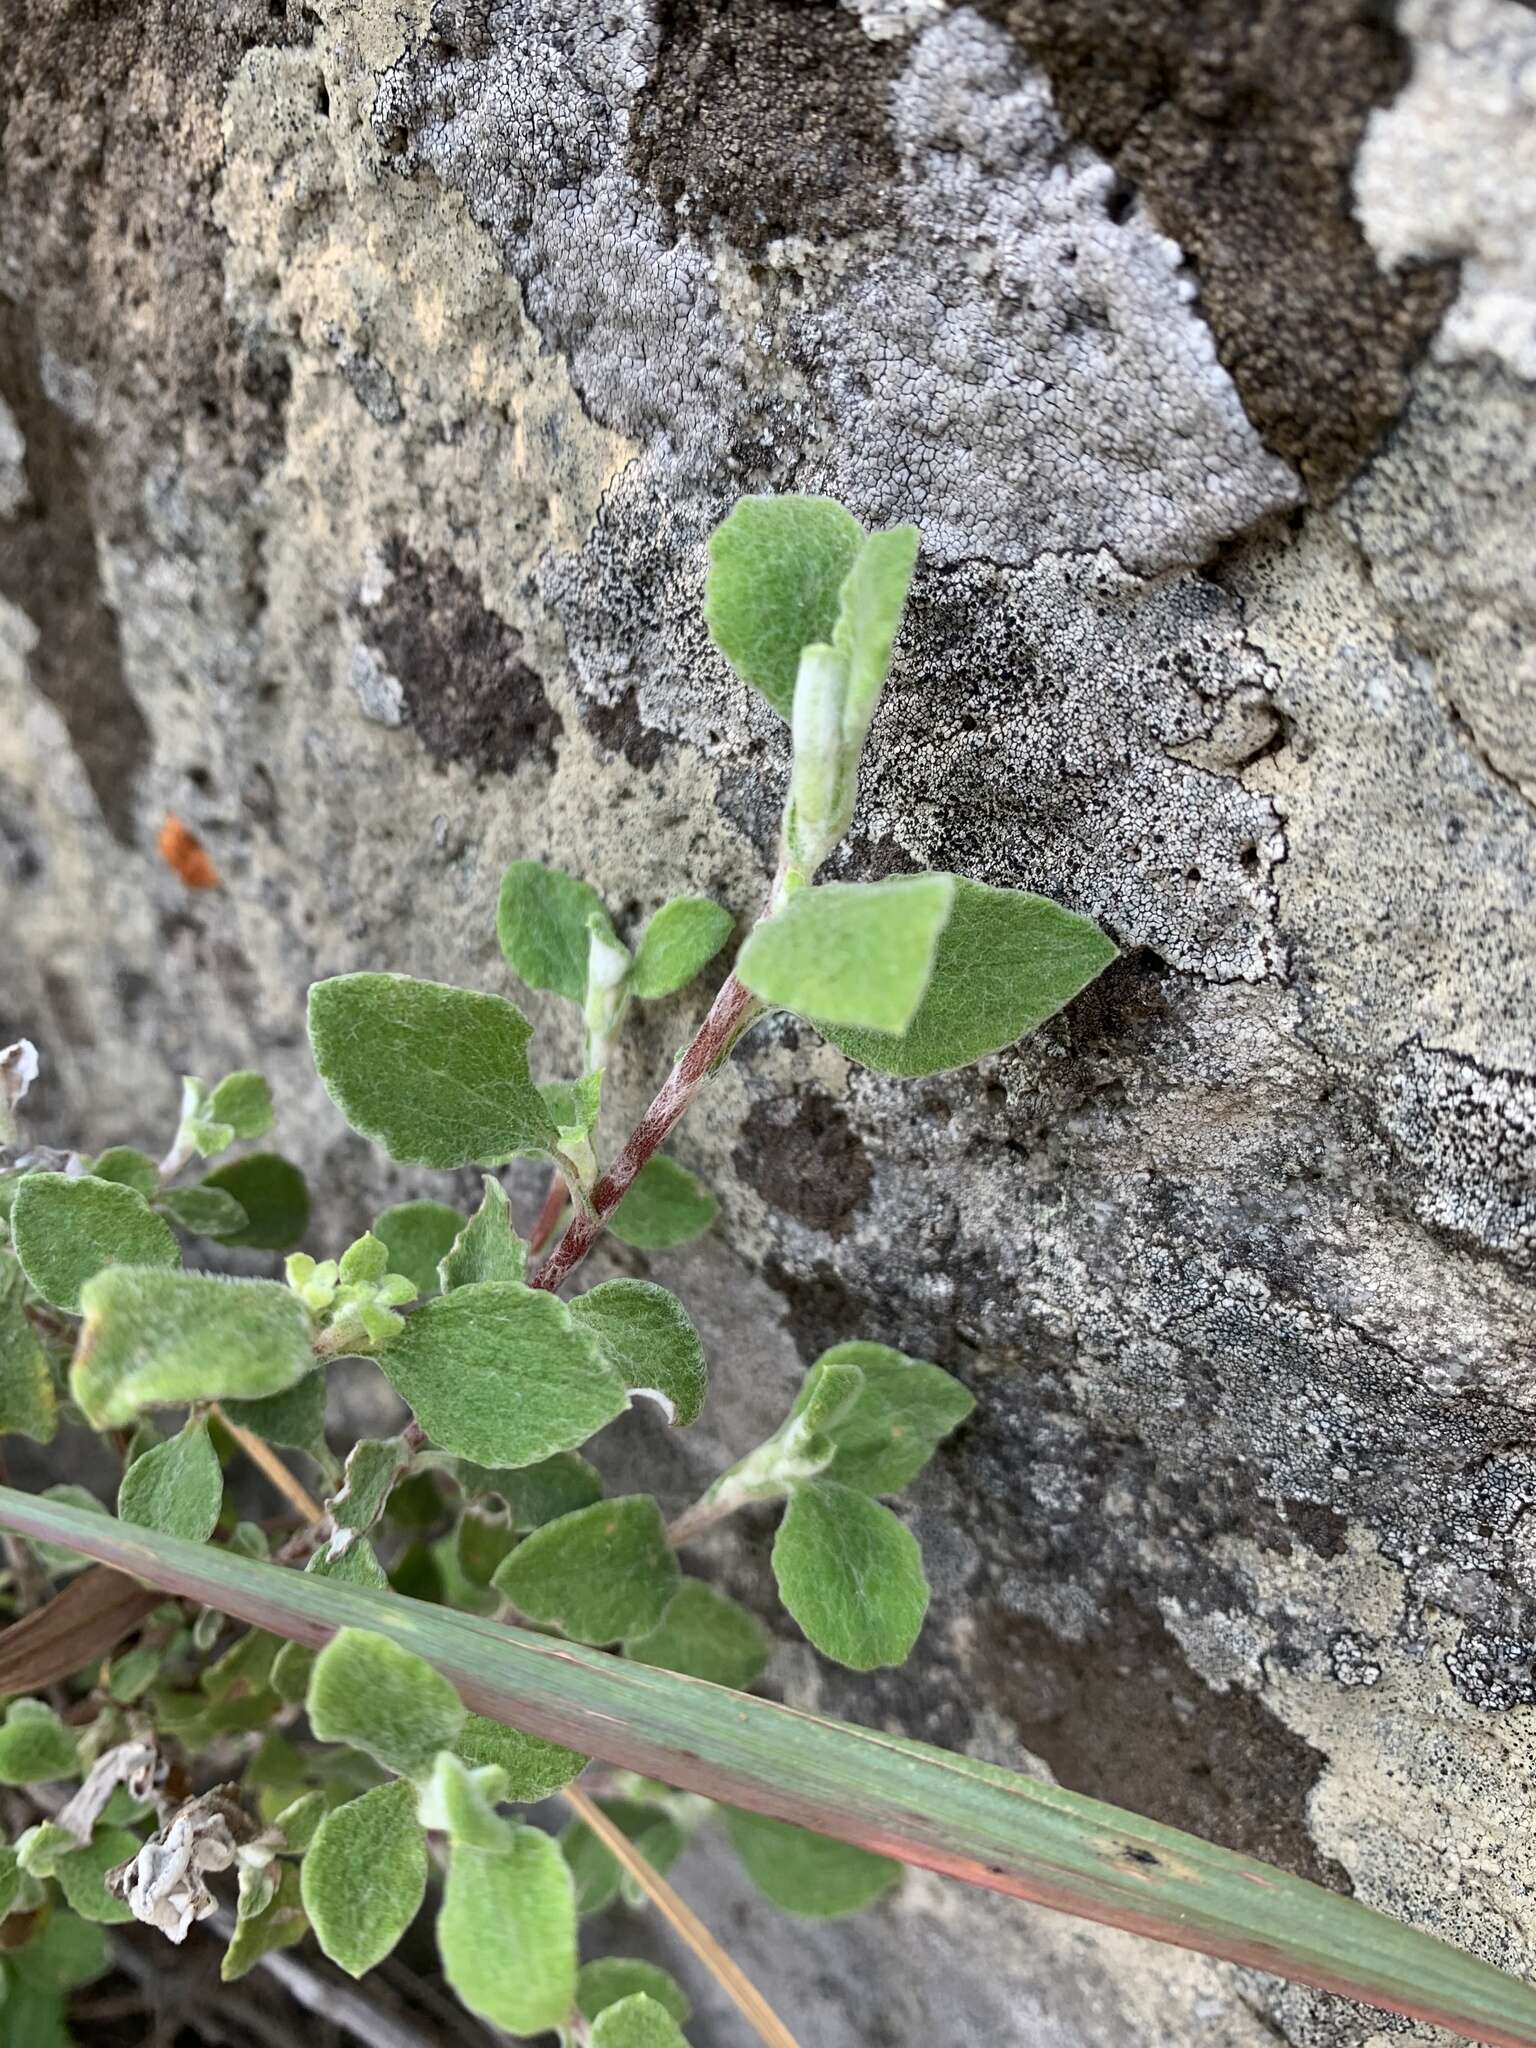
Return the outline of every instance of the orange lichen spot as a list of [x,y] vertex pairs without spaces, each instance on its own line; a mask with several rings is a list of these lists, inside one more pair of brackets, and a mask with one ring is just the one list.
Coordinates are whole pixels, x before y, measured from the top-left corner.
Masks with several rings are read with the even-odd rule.
[[211,889],[220,886],[219,874],[203,843],[175,814],[168,814],[157,836],[157,848],[160,855],[185,886],[191,889]]

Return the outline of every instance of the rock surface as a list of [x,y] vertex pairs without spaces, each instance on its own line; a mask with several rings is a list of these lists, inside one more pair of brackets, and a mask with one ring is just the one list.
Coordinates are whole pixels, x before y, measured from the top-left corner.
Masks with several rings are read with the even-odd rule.
[[[914,1496],[937,1600],[912,1670],[855,1682],[784,1641],[773,1675],[788,1695],[1014,1761],[1347,1888],[1527,1974],[1536,1971],[1536,1861],[1521,1823],[1536,1779],[1536,888],[1536,390],[1529,163],[1536,148],[1536,15],[1513,0],[1410,0],[1397,24],[1354,0],[1136,0],[1057,11],[1035,1],[609,0],[232,0],[218,10],[26,0],[0,51],[0,872],[6,952],[0,1038],[24,1029],[47,1048],[40,1136],[152,1142],[172,1119],[176,1072],[261,1064],[339,1230],[403,1184],[348,1135],[312,1080],[301,993],[313,976],[368,965],[505,989],[491,907],[507,859],[544,856],[587,874],[631,928],[681,881],[751,913],[772,856],[785,738],[709,650],[698,615],[703,536],[743,489],[829,489],[871,522],[918,519],[926,549],[854,836],[835,871],[866,875],[930,864],[1049,892],[1103,920],[1125,957],[1064,1020],[973,1072],[910,1085],[862,1073],[792,1026],[761,1030],[689,1123],[678,1149],[723,1195],[716,1239],[654,1265],[708,1330],[718,1393],[698,1443],[643,1442],[679,1500],[712,1454],[746,1445],[823,1343],[864,1334],[940,1359],[976,1388],[979,1415]],[[718,1868],[681,1871],[807,2042],[1367,2048],[1403,2030],[1321,1995],[921,1881],[866,1919],[787,1934]],[[685,997],[642,1018],[615,1072],[613,1128],[638,1108],[696,1007]],[[192,893],[154,852],[167,813],[202,839],[222,886]],[[548,1072],[575,1056],[575,1018],[536,1004]],[[714,1555],[740,1589],[761,1578],[762,1529]]]

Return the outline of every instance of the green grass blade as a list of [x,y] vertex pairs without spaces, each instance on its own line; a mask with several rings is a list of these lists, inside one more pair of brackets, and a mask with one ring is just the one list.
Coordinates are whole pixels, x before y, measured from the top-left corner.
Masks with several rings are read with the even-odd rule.
[[300,1574],[135,1528],[0,1487],[0,1527],[59,1544],[274,1632],[317,1646],[342,1624],[374,1629],[433,1662],[474,1710],[622,1767],[1004,1893],[1350,1996],[1501,2048],[1536,2048],[1536,1990],[1451,1946],[1349,1899],[1138,1816],[1001,1769],[570,1644],[380,1591]]

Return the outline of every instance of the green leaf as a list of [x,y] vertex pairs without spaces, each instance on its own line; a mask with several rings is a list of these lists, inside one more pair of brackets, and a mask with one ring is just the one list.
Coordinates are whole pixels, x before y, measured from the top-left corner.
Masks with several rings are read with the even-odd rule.
[[918,528],[906,525],[871,534],[862,545],[840,590],[838,618],[830,639],[848,674],[844,716],[845,739],[862,744],[885,682],[920,544]]
[[318,1073],[327,1091],[352,1127],[401,1161],[445,1169],[471,1164],[498,1165],[524,1150],[552,1150],[557,1136],[528,1070],[526,1048],[533,1028],[513,1005],[498,997],[396,975],[361,972],[315,983],[309,994],[309,1034]]
[[244,1247],[287,1252],[300,1241],[308,1225],[310,1206],[307,1185],[299,1168],[275,1153],[255,1153],[221,1166],[204,1177],[200,1187],[224,1191],[238,1201],[248,1216],[245,1226],[224,1241]]
[[[16,1849],[11,1845],[0,1844],[0,1921],[22,1906],[24,1901],[40,1904],[43,1894],[28,1883],[28,1875],[22,1868]],[[3,1988],[0,1988],[0,2003],[3,2003]]]
[[309,1919],[303,1908],[301,1868],[286,1862],[279,1869],[276,1888],[270,1901],[260,1913],[238,1920],[219,1967],[222,1982],[230,1983],[247,1974],[267,1954],[296,1945],[309,1931]]
[[600,1111],[603,1074],[599,1068],[575,1081],[557,1081],[540,1084],[540,1091],[548,1111],[559,1132],[562,1147],[571,1148],[588,1138],[595,1128]]
[[495,1765],[471,1767],[453,1751],[441,1750],[435,1755],[430,1772],[418,1780],[418,1814],[428,1831],[444,1833],[453,1846],[493,1851],[507,1846],[511,1832],[509,1825],[494,1809],[506,1796],[506,1775]]
[[232,1240],[247,1230],[250,1219],[242,1204],[225,1189],[200,1184],[167,1190],[159,1199],[159,1207],[180,1228],[190,1233],[223,1240]]
[[514,863],[504,873],[499,892],[497,929],[501,950],[516,974],[530,987],[558,994],[577,1004],[583,1003],[587,993],[590,919],[596,916],[607,934],[613,930],[601,898],[590,885],[559,870],[531,860]]
[[464,1723],[465,1711],[454,1688],[424,1661],[380,1636],[363,1630],[342,1629],[319,1654],[311,1673],[306,1705],[312,1727],[319,1740],[340,1742],[362,1751],[395,1775],[412,1778],[428,1769],[437,1751],[453,1746]]
[[148,1200],[160,1192],[160,1176],[155,1162],[142,1152],[129,1146],[107,1148],[91,1165],[90,1172],[96,1178],[131,1188]]
[[153,1447],[133,1462],[125,1472],[118,1492],[117,1509],[120,1520],[196,1542],[208,1542],[218,1521],[223,1497],[223,1476],[211,1443],[206,1418],[191,1420],[176,1436]]
[[704,614],[713,640],[740,677],[757,688],[782,717],[790,717],[801,650],[810,643],[830,641],[839,617],[839,592],[865,538],[857,521],[835,501],[817,496],[744,497],[710,538]]
[[952,876],[925,874],[866,884],[832,883],[796,891],[777,914],[753,928],[736,961],[737,978],[765,1001],[788,1008],[813,1021],[860,1025],[890,1032],[901,1032],[914,1017],[933,969],[936,949],[955,895]]
[[328,1548],[317,1551],[305,1566],[305,1573],[356,1586],[363,1586],[383,1590],[390,1582],[368,1537],[354,1534],[351,1541],[340,1548]]
[[51,1707],[38,1700],[23,1697],[10,1702],[0,1729],[0,1784],[13,1786],[52,1781],[77,1775],[79,1768],[75,1740]]
[[12,1245],[32,1287],[51,1305],[72,1312],[80,1311],[82,1286],[94,1275],[114,1266],[180,1267],[182,1254],[172,1231],[133,1189],[90,1176],[76,1177],[38,1171],[23,1178],[11,1214]]
[[664,1155],[657,1154],[647,1161],[609,1218],[609,1229],[616,1238],[636,1249],[650,1251],[675,1248],[705,1232],[718,1216],[719,1202],[697,1177]]
[[[55,1912],[36,1936],[5,1958],[17,1980],[35,1992],[62,1995],[94,1981],[106,1973],[110,1959],[106,1937],[99,1926],[68,1912]],[[17,2013],[13,1987],[4,2009],[8,2048],[11,2040],[33,2048],[34,2037],[22,2030],[25,2024]],[[51,2048],[44,2037],[37,2048]]]
[[510,1206],[505,1190],[492,1175],[484,1176],[482,1200],[474,1215],[461,1227],[450,1249],[441,1257],[437,1279],[442,1292],[486,1281],[522,1282],[526,1276],[528,1246],[512,1226]]
[[574,1452],[565,1452],[516,1470],[488,1468],[467,1460],[458,1460],[456,1469],[461,1487],[472,1497],[499,1496],[505,1503],[513,1529],[524,1533],[602,1498],[603,1484],[595,1468]]
[[981,885],[956,876],[954,908],[940,936],[928,988],[910,1022],[897,1035],[826,1020],[823,1035],[851,1058],[875,1070],[907,1077],[924,1076],[964,1066],[1018,1041],[1064,1007],[1116,957],[1117,949],[1092,921],[1035,895]]
[[641,936],[630,973],[632,993],[647,1001],[671,996],[690,982],[727,942],[735,926],[732,914],[706,896],[689,896],[669,900],[652,916]]
[[855,1400],[838,1418],[812,1425],[831,1437],[838,1449],[824,1476],[868,1494],[898,1493],[927,1463],[939,1443],[973,1412],[975,1400],[956,1379],[936,1366],[875,1343],[849,1342],[825,1351],[808,1374],[790,1415],[799,1416],[811,1404],[825,1375],[843,1365],[857,1366],[863,1378]]
[[656,1627],[681,1577],[659,1508],[651,1495],[637,1495],[602,1501],[547,1524],[531,1533],[497,1570],[494,1583],[521,1613],[536,1621],[556,1626],[580,1642],[606,1643]]
[[506,1779],[505,1798],[515,1803],[533,1803],[543,1799],[578,1777],[590,1759],[561,1745],[512,1728],[470,1712],[452,1745],[458,1755],[476,1767],[494,1766],[502,1769]]
[[437,1939],[446,1977],[465,2006],[478,2016],[517,2035],[531,2035],[562,2025],[574,2002],[576,1977],[576,1919],[571,1875],[555,1841],[537,1829],[516,1826],[505,1849],[485,1850],[455,1846],[451,1851],[437,1926]]
[[399,1437],[384,1440],[362,1439],[355,1444],[346,1461],[343,1487],[327,1503],[335,1527],[367,1531],[381,1518],[396,1480],[411,1456],[407,1447]]
[[273,1107],[268,1084],[260,1074],[252,1071],[239,1071],[226,1077],[218,1083],[207,1103],[205,1114],[208,1120],[229,1125],[236,1140],[250,1140],[264,1135],[273,1125]]
[[623,1653],[634,1661],[708,1680],[741,1692],[750,1688],[761,1674],[770,1654],[770,1637],[755,1617],[737,1602],[700,1579],[684,1578],[653,1631],[626,1639]]
[[46,1353],[26,1314],[20,1268],[16,1261],[0,1254],[0,1433],[21,1433],[44,1445],[52,1441],[57,1428],[58,1398]]
[[696,1329],[676,1296],[652,1282],[621,1278],[597,1286],[569,1304],[573,1321],[593,1339],[602,1355],[632,1394],[646,1394],[658,1402],[670,1423],[683,1428],[695,1421],[702,1409],[708,1385],[708,1367]]
[[496,1570],[515,1545],[517,1537],[506,1511],[485,1509],[469,1501],[463,1506],[456,1533],[456,1558],[465,1578],[477,1586],[489,1586]]
[[466,1223],[460,1212],[438,1201],[422,1199],[398,1204],[382,1213],[373,1225],[373,1234],[385,1244],[388,1254],[388,1271],[402,1274],[411,1280],[422,1297],[439,1292],[439,1263],[452,1249]]
[[325,1437],[326,1383],[324,1371],[314,1370],[285,1391],[257,1400],[227,1402],[229,1418],[275,1446],[300,1450],[313,1459],[330,1476],[338,1467]]
[[[619,1896],[624,1875],[615,1857],[583,1821],[575,1821],[562,1831],[558,1841],[575,1880],[577,1912],[582,1917],[604,1910]],[[631,1840],[657,1873],[665,1875],[684,1847],[684,1836],[676,1821],[660,1806],[635,1800],[603,1799],[596,1802],[606,1816]]]
[[686,2040],[667,2005],[643,1993],[635,1993],[606,2006],[593,2025],[590,2034],[590,2048],[687,2048]]
[[335,1809],[324,1818],[301,1865],[301,1900],[323,1952],[351,1976],[360,1977],[391,1953],[420,1908],[426,1889],[427,1861],[425,1835],[416,1814],[416,1794],[408,1780],[380,1786]]
[[789,1912],[816,1917],[830,1917],[863,1910],[899,1883],[902,1867],[891,1859],[768,1817],[726,1807],[720,1809],[733,1846],[754,1883],[776,1905]]
[[274,1661],[270,1675],[272,1688],[280,1700],[289,1705],[301,1704],[305,1698],[317,1653],[298,1643],[290,1641],[284,1644]]
[[642,1994],[660,2005],[680,2026],[688,2021],[692,2007],[685,1992],[668,1973],[653,1964],[636,1959],[604,1956],[583,1966],[577,1978],[576,2006],[586,2018],[593,2019],[620,2000]]
[[144,1407],[200,1400],[253,1399],[279,1393],[296,1384],[315,1365],[308,1319],[299,1299],[282,1284],[264,1280],[235,1280],[145,1268],[116,1267],[101,1272],[86,1283],[81,1297],[85,1320],[71,1373],[72,1396],[96,1429],[129,1424]]
[[60,1858],[55,1874],[71,1909],[87,1920],[107,1925],[128,1923],[134,1916],[128,1903],[107,1892],[104,1883],[105,1874],[137,1854],[141,1845],[139,1837],[119,1827],[97,1827],[88,1845]]
[[419,1309],[379,1362],[434,1444],[484,1464],[515,1467],[533,1463],[582,1443],[629,1404],[623,1383],[587,1334],[577,1328],[567,1307],[551,1294],[511,1283],[486,1282],[456,1289]]
[[896,1516],[869,1496],[821,1479],[801,1486],[792,1497],[774,1541],[772,1563],[783,1603],[813,1645],[835,1661],[857,1671],[901,1664],[917,1639],[930,1597],[917,1542]]

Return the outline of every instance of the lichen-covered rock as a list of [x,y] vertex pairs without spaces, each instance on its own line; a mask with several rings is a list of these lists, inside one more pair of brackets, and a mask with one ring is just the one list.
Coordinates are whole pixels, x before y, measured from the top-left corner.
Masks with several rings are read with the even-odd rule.
[[[1531,520],[1536,441],[1517,165],[1533,147],[1531,15],[1505,0],[1413,1],[1400,27],[1352,0],[943,4],[941,0],[238,4],[216,12],[28,0],[0,48],[0,921],[0,1042],[25,1033],[48,1057],[28,1106],[47,1142],[155,1141],[174,1118],[175,1073],[260,1064],[339,1237],[407,1183],[346,1133],[312,1076],[300,1024],[309,979],[364,965],[507,989],[491,921],[500,868],[530,854],[588,874],[628,932],[682,882],[750,913],[770,866],[786,758],[782,728],[710,650],[698,613],[705,534],[743,489],[833,489],[867,520],[918,519],[926,547],[842,874],[941,866],[1049,892],[1103,920],[1125,956],[1064,1018],[975,1071],[912,1084],[854,1070],[801,1026],[761,1028],[694,1111],[677,1148],[723,1195],[717,1236],[654,1267],[684,1293],[717,1363],[711,1408],[684,1445],[637,1419],[624,1440],[679,1501],[711,1460],[751,1444],[822,1344],[867,1335],[941,1360],[981,1404],[915,1497],[937,1598],[913,1668],[856,1681],[784,1641],[773,1674],[789,1695],[1013,1760],[1354,1890],[1530,1975],[1536,1964],[1536,1861],[1523,1839],[1536,1689],[1536,929]],[[866,1919],[797,1932],[742,1914],[719,1861],[681,1865],[804,2040],[1365,2048],[1385,2025],[1323,1996],[920,1881]],[[618,1060],[605,1136],[636,1111],[694,1013],[688,996],[646,1011]],[[221,886],[192,892],[153,850],[167,813],[202,840]],[[711,1553],[738,1593],[762,1599],[760,1530]],[[577,1019],[537,1001],[541,1073],[576,1056]]]

